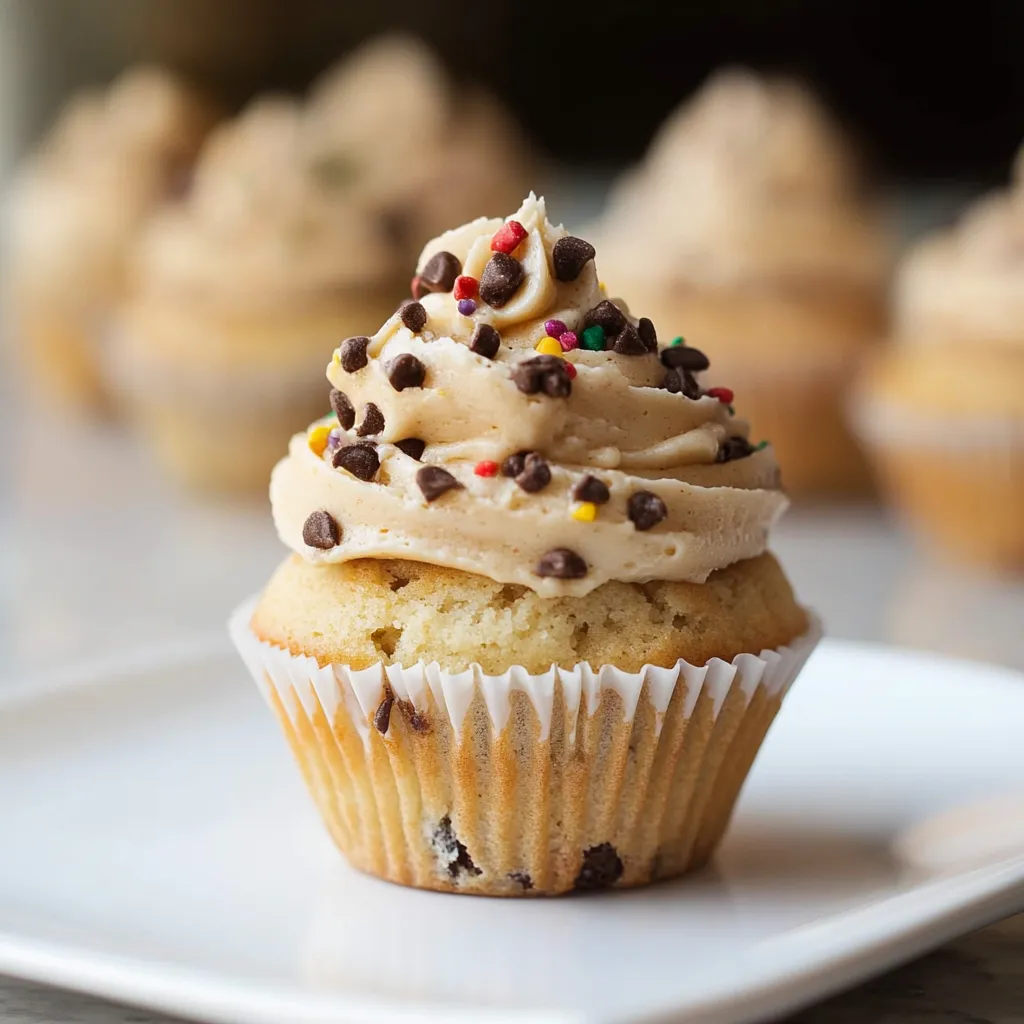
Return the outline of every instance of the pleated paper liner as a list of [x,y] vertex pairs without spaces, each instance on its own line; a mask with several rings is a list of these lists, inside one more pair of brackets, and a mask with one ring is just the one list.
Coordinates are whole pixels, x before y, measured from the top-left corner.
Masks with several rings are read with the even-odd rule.
[[378,664],[359,671],[294,654],[259,639],[249,628],[255,599],[238,608],[230,623],[231,636],[280,723],[329,832],[348,860],[361,871],[402,884],[444,891],[513,896],[558,894],[577,889],[635,886],[681,874],[706,862],[725,830],[743,782],[785,694],[820,637],[819,623],[789,646],[696,666],[680,660],[672,669],[649,666],[636,673],[584,665],[532,675],[519,666],[489,677],[477,665],[457,674],[443,671],[436,663],[406,667]]

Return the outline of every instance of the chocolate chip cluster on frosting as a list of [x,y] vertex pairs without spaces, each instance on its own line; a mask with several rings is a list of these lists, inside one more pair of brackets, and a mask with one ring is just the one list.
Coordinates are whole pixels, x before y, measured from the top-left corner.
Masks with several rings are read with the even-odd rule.
[[548,222],[544,200],[532,196],[506,221],[483,218],[442,235],[424,249],[407,299],[374,336],[342,340],[328,369],[332,414],[292,440],[290,453],[273,472],[271,494],[276,523],[284,541],[310,561],[341,561],[365,557],[407,558],[463,569],[550,595],[585,593],[607,581],[703,580],[714,570],[763,552],[770,527],[785,506],[774,456],[765,442],[754,446],[726,388],[702,389],[697,375],[710,366],[706,356],[677,337],[662,347],[654,324],[607,296],[597,276],[594,247]]

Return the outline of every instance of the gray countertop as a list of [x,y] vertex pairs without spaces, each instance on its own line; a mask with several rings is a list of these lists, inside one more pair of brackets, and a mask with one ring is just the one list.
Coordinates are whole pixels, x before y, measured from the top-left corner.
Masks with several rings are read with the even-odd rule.
[[[220,629],[236,598],[259,587],[281,555],[264,502],[188,502],[163,481],[143,453],[113,428],[76,427],[56,441],[38,418],[6,416],[0,468],[0,680],[84,658]],[[931,649],[1024,668],[1024,584],[985,578],[940,564],[917,552],[899,528],[873,507],[795,508],[779,530],[775,546],[802,597],[820,611],[835,636]],[[801,1024],[849,1024],[872,1021],[911,1024],[1024,1024],[1024,916],[959,939],[931,955],[798,1015]],[[0,978],[0,1023],[167,1024],[168,1018],[14,980]]]

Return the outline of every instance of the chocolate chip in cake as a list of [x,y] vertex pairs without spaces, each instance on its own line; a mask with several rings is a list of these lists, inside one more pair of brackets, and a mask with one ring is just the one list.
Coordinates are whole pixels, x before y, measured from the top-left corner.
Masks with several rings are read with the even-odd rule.
[[419,388],[423,386],[426,374],[426,367],[418,358],[409,353],[402,353],[389,362],[387,366],[387,374],[389,381],[394,389],[400,392],[408,388]]
[[520,361],[512,367],[511,376],[518,389],[525,394],[543,393],[552,397],[568,397],[572,390],[572,381],[563,359],[556,356],[540,355]]
[[587,576],[588,568],[586,562],[575,552],[566,548],[557,548],[549,551],[544,554],[536,565],[535,574],[541,577],[547,577],[559,579],[579,579]]
[[340,426],[345,430],[350,430],[355,422],[355,409],[346,395],[338,389],[332,389],[330,396],[330,404],[337,417]]
[[516,258],[506,253],[494,252],[480,276],[479,293],[484,302],[495,308],[501,308],[509,301],[522,284],[525,274],[522,266]]
[[431,844],[442,866],[453,880],[464,874],[478,877],[482,872],[475,865],[465,845],[457,838],[449,815],[445,815],[434,829],[431,838]]
[[380,460],[375,446],[368,442],[361,442],[339,448],[332,457],[332,465],[336,468],[343,469],[364,482],[372,481],[376,475],[380,465]]
[[655,327],[652,321],[646,317],[641,317],[638,322],[638,332],[647,352],[652,353],[657,351],[657,336]]
[[383,415],[378,407],[372,403],[367,403],[363,411],[363,421],[356,430],[356,434],[360,437],[380,434],[385,429],[385,421]]
[[588,502],[599,505],[607,503],[610,498],[609,489],[605,483],[589,473],[581,479],[573,490],[573,499],[579,502]]
[[526,871],[513,871],[508,874],[508,879],[525,891],[533,890],[533,884],[531,876]]
[[574,888],[578,890],[595,890],[609,887],[619,880],[623,872],[623,864],[612,844],[606,842],[589,848],[584,851],[582,865],[574,883]]
[[323,550],[328,550],[338,545],[341,539],[341,529],[335,519],[327,511],[319,510],[311,513],[307,518],[304,524],[302,534],[304,543],[311,547]]
[[441,251],[433,255],[428,261],[418,276],[423,285],[435,292],[448,292],[452,290],[456,279],[462,272],[462,264],[454,254],[446,251]]
[[461,489],[463,485],[449,472],[441,467],[433,466],[425,466],[417,472],[416,478],[417,484],[427,502],[430,503],[436,500],[449,491],[455,489]]
[[370,340],[367,336],[356,336],[345,339],[340,345],[340,362],[343,370],[348,373],[353,373],[365,367],[368,363],[367,350]]
[[630,496],[627,505],[627,513],[629,518],[634,524],[637,530],[644,531],[649,530],[667,517],[668,513],[667,507],[662,499],[651,491],[637,491]]
[[516,482],[520,488],[528,493],[535,493],[545,488],[551,482],[551,473],[548,463],[539,453],[531,452],[524,457],[522,470],[515,476]]
[[721,441],[716,457],[716,462],[723,463],[743,458],[752,454],[756,448],[743,436],[731,436]]
[[686,398],[693,399],[700,398],[702,394],[699,384],[688,370],[681,369],[668,369],[662,382],[661,387],[672,393],[682,393]]
[[639,332],[638,328],[627,322],[614,341],[613,349],[617,354],[634,356],[648,354],[648,349]]
[[619,308],[612,302],[606,299],[601,302],[586,313],[584,319],[584,328],[596,325],[602,327],[607,337],[617,336],[627,324],[625,316]]
[[525,466],[525,458],[531,453],[527,450],[522,450],[507,457],[503,460],[500,470],[502,475],[508,477],[512,478],[516,477],[522,473]]
[[595,259],[596,252],[594,246],[579,237],[567,236],[558,240],[553,247],[552,255],[555,275],[559,281],[568,282],[575,281],[588,261]]
[[493,359],[500,348],[501,340],[499,332],[491,325],[484,323],[479,323],[474,330],[470,345],[470,351],[489,359]]
[[698,349],[683,345],[675,345],[662,349],[660,356],[662,364],[668,368],[684,370],[691,373],[707,370],[711,364],[708,357]]
[[419,333],[425,326],[427,322],[427,313],[425,307],[419,302],[415,300],[405,300],[398,310],[400,318],[404,326],[414,333]]
[[374,726],[382,735],[387,733],[389,728],[391,713],[394,703],[394,697],[392,692],[388,686],[385,692],[385,696],[376,710],[373,717],[373,722]]
[[395,442],[396,447],[411,458],[420,462],[426,447],[426,442],[417,438],[408,438]]

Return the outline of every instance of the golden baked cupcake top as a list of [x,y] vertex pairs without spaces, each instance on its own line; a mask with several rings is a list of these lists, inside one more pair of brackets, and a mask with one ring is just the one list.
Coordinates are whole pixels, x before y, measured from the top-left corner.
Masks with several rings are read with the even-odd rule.
[[704,580],[712,571],[764,552],[770,527],[786,506],[771,446],[750,443],[747,424],[734,414],[728,389],[703,390],[695,376],[708,367],[708,358],[678,337],[661,343],[651,320],[632,316],[623,302],[610,300],[598,279],[593,246],[549,222],[544,201],[531,195],[508,220],[482,218],[443,234],[424,248],[413,283],[414,298],[402,304],[373,337],[349,337],[338,347],[327,370],[334,413],[295,438],[271,477],[271,496],[276,525],[284,542],[314,564],[366,558],[403,558],[446,566],[529,587],[544,596],[585,594],[607,581]]
[[885,270],[885,241],[872,212],[862,198],[858,177],[846,143],[814,98],[795,81],[764,79],[744,70],[730,69],[718,73],[661,127],[643,165],[627,176],[613,193],[600,236],[605,273],[612,282],[641,274],[670,288],[678,282],[714,286],[766,283],[798,286],[809,281],[875,287]]
[[39,277],[42,283],[60,281],[68,289],[119,286],[126,253],[141,220],[155,204],[186,186],[189,165],[214,119],[213,109],[201,96],[166,73],[146,66],[125,71],[107,90],[82,93],[66,104],[49,136],[23,168],[9,201],[12,274],[21,282]]

